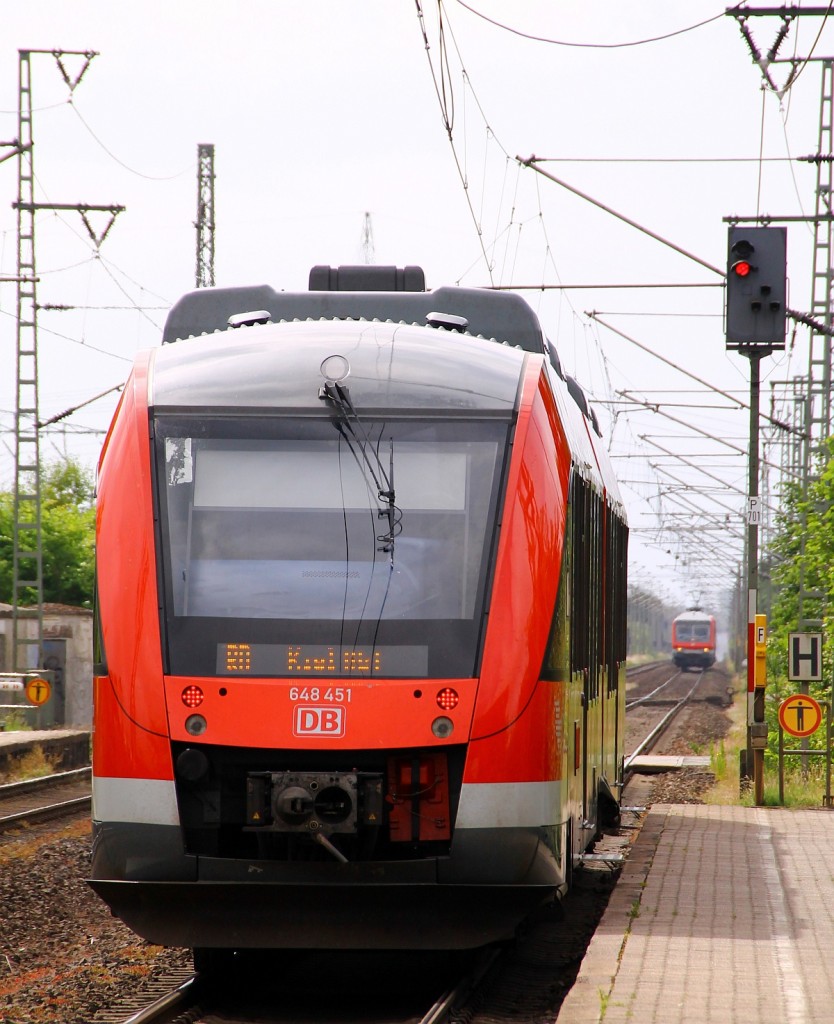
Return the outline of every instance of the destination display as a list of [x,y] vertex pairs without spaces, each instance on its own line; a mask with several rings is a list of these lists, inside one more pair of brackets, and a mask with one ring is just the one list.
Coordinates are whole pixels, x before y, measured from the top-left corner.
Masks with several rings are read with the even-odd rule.
[[216,671],[218,675],[253,676],[306,677],[312,678],[339,677],[368,678],[375,677],[425,677],[428,672],[428,645],[391,645],[369,646],[297,644],[221,643],[217,647]]

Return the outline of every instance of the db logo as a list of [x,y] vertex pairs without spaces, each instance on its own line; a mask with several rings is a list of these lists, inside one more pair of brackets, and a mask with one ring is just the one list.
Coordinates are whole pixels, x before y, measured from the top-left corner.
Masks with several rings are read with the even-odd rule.
[[296,705],[294,712],[293,732],[295,736],[308,735],[319,735],[333,737],[340,737],[344,735],[345,729],[345,708],[341,706],[324,706]]

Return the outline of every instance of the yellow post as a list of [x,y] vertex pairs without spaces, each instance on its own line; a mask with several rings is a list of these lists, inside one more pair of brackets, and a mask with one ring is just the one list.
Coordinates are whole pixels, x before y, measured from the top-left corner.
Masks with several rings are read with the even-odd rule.
[[764,803],[764,753],[767,743],[767,726],[765,713],[766,663],[767,628],[767,617],[762,614],[755,614],[755,655],[754,678],[753,721],[751,728],[751,738],[754,760],[753,769],[755,805],[760,806]]

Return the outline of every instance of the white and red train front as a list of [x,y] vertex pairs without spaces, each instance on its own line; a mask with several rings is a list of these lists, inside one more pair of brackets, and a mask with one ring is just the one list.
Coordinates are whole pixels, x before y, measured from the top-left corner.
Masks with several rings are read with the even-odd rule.
[[601,799],[616,788],[622,744],[625,530],[597,436],[544,355],[424,326],[342,320],[253,326],[164,346],[139,358],[108,435],[99,470],[97,606],[99,665],[95,686],[93,887],[132,928],[153,942],[196,947],[462,947],[508,935],[523,913],[566,884],[573,856],[592,838]]

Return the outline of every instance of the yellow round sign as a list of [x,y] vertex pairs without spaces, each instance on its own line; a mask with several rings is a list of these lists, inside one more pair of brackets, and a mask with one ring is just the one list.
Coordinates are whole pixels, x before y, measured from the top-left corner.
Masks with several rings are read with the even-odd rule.
[[780,704],[778,712],[779,723],[785,731],[796,737],[802,738],[811,735],[820,725],[822,718],[822,710],[820,704],[813,698],[807,695],[797,694],[786,699]]
[[35,677],[27,680],[25,690],[27,698],[31,704],[38,706],[43,705],[51,697],[51,686],[48,680],[40,677]]

